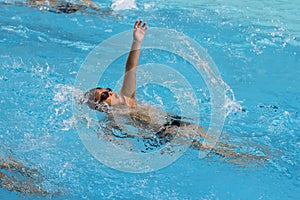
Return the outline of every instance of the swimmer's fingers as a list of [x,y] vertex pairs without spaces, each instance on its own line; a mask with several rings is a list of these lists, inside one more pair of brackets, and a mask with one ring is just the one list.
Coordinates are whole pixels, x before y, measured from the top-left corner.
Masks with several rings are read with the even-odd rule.
[[145,21],[142,26],[142,28],[146,31],[148,28],[147,23]]
[[147,29],[146,24],[146,22],[142,23],[144,22],[141,20],[136,20],[135,24],[134,25],[134,29],[141,28],[145,29],[146,30]]
[[147,29],[148,31],[148,27],[146,22],[143,23],[142,20],[137,20],[135,24],[135,30],[138,29],[142,30],[144,33]]
[[134,25],[134,29],[137,29],[138,27],[139,20],[136,20],[135,24]]
[[139,20],[138,27],[139,29],[142,23],[142,20]]

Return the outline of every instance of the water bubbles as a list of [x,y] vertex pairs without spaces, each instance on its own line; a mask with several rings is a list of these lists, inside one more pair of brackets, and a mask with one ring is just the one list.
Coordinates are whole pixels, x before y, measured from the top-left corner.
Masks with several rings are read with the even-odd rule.
[[76,117],[74,116],[71,117],[71,118],[63,120],[63,124],[61,130],[65,131],[69,131],[69,130],[74,128],[75,126],[76,124],[77,126],[78,121]]
[[233,114],[240,112],[244,111],[243,110],[242,107],[238,101],[236,100],[232,89],[230,88],[229,87],[226,91],[225,101],[226,103],[225,102],[226,112],[226,116],[230,116],[228,115]]

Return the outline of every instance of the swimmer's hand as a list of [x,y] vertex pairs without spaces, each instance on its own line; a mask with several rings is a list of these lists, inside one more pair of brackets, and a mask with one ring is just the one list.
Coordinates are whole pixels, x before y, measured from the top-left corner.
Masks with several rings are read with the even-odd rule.
[[90,0],[84,0],[85,5],[92,9],[97,10],[95,11],[99,11],[101,9],[97,6],[96,5],[96,4]]
[[146,26],[146,22],[143,23],[142,20],[138,20],[135,22],[133,34],[133,38],[134,42],[141,43],[143,41],[146,30],[147,32],[148,27]]

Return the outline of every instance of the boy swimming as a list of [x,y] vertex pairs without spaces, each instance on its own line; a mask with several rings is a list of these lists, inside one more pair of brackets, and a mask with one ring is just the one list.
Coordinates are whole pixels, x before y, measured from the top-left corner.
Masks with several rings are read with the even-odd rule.
[[37,8],[41,10],[46,10],[50,12],[59,13],[57,14],[63,13],[70,14],[75,13],[79,11],[83,11],[87,9],[91,9],[95,11],[99,11],[100,9],[93,1],[89,0],[79,0],[78,3],[74,3],[66,0],[28,0],[26,1],[17,1],[10,3],[12,2],[1,2],[2,4],[9,5],[13,4],[14,5],[27,5],[28,7]]
[[40,7],[47,6],[50,12],[51,11],[59,13],[60,12],[70,14],[70,13],[74,13],[80,10],[87,9],[85,8],[90,8],[97,11],[101,9],[95,4],[95,3],[90,0],[82,0],[82,3],[78,4],[79,3],[72,3],[67,1],[61,0],[29,0],[28,5],[31,6],[35,6]]
[[[227,138],[214,138],[207,136],[205,129],[197,124],[193,123],[193,120],[182,116],[179,116],[165,112],[148,105],[139,104],[136,99],[136,71],[140,54],[140,50],[143,40],[148,28],[146,23],[141,20],[137,20],[134,25],[133,38],[130,51],[126,62],[123,82],[120,93],[116,93],[109,88],[104,88],[98,87],[91,89],[84,94],[85,101],[89,108],[107,113],[107,125],[105,131],[113,137],[109,137],[110,141],[120,142],[112,138],[124,137],[123,138],[140,138],[144,141],[152,144],[147,146],[147,150],[152,149],[159,148],[167,143],[190,144],[192,148],[203,150],[210,150],[215,154],[232,160],[239,159],[245,160],[245,162],[263,160],[267,159],[266,154],[254,154],[237,150],[243,148],[239,145],[235,145],[226,143]],[[137,133],[132,133],[127,127],[129,126],[134,127]],[[121,134],[116,135],[115,132],[110,130],[118,130]]]

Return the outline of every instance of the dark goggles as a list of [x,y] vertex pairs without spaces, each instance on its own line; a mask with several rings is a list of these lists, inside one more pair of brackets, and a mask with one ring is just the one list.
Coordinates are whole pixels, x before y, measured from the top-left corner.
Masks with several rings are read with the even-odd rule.
[[104,89],[107,90],[101,93],[99,102],[101,102],[107,100],[107,99],[109,96],[109,92],[111,92],[113,91],[109,88]]

